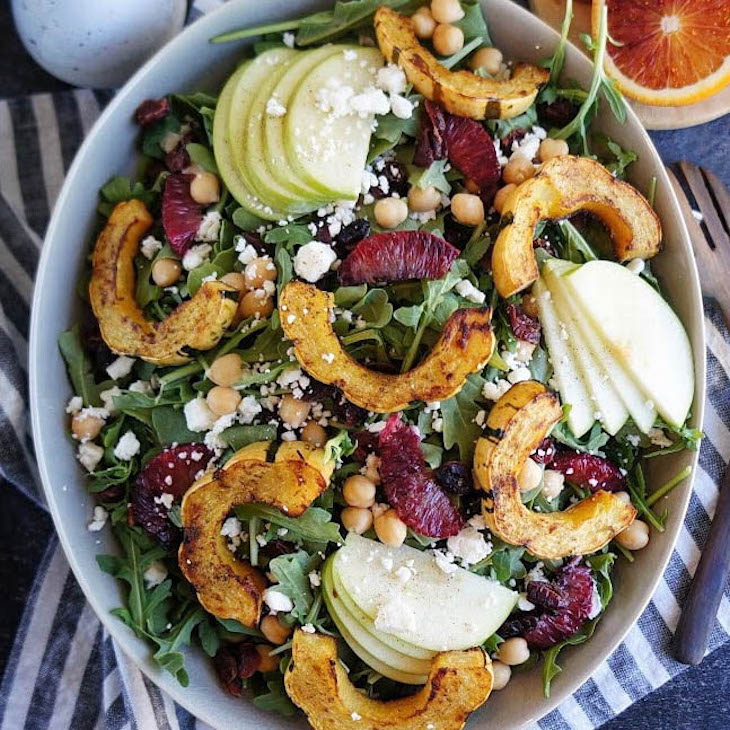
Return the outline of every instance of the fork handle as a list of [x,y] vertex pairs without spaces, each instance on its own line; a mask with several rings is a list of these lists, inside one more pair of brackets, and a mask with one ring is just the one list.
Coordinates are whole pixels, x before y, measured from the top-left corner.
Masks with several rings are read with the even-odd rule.
[[675,636],[674,650],[675,658],[681,663],[695,665],[700,663],[705,654],[711,633],[730,570],[730,467],[725,473],[710,531],[709,540],[702,554],[687,597],[684,604]]

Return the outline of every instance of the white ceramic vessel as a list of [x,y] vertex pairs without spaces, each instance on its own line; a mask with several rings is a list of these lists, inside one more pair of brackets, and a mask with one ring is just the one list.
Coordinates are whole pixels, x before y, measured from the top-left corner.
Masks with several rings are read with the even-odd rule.
[[[304,718],[285,719],[261,712],[248,702],[231,698],[220,688],[209,660],[200,651],[187,652],[190,686],[184,689],[152,662],[150,648],[109,613],[123,600],[121,584],[98,570],[94,556],[101,551],[116,551],[115,543],[108,531],[92,534],[85,529],[93,507],[67,433],[65,405],[71,392],[56,342],[59,333],[76,320],[80,305],[69,283],[75,281],[82,269],[94,224],[98,189],[111,175],[134,172],[137,130],[131,118],[140,101],[174,91],[216,89],[243,54],[245,42],[212,46],[208,38],[224,31],[299,15],[330,4],[313,0],[233,0],[192,25],[148,62],[115,97],[95,126],[75,160],[59,198],[48,231],[36,283],[30,342],[30,379],[34,439],[46,497],[69,562],[89,602],[126,653],[163,689],[182,705],[214,727],[228,729],[262,727],[274,730],[307,727]],[[616,568],[616,596],[592,639],[582,646],[566,650],[561,662],[565,670],[554,680],[551,699],[543,699],[539,668],[516,676],[504,691],[496,693],[469,721],[468,728],[511,730],[545,715],[586,681],[615,648],[643,611],[658,583],[679,533],[692,487],[687,482],[667,497],[669,516],[665,533],[655,534],[649,546],[637,554],[634,566],[621,561]],[[631,167],[631,181],[641,190],[648,190],[653,175],[657,178],[656,208],[665,228],[665,250],[655,261],[655,270],[690,335],[694,351],[697,388],[692,414],[692,425],[701,426],[705,391],[705,355],[702,305],[697,274],[684,222],[663,165],[636,116],[630,110],[626,124],[621,127],[607,111],[600,114],[595,126],[638,154],[640,160]],[[536,61],[551,53],[558,35],[547,25],[509,0],[489,0],[483,3],[494,42],[510,58]],[[660,484],[687,465],[696,465],[697,453],[682,453],[650,461],[648,476],[650,483]],[[592,65],[575,47],[568,47],[566,74],[587,86]]]

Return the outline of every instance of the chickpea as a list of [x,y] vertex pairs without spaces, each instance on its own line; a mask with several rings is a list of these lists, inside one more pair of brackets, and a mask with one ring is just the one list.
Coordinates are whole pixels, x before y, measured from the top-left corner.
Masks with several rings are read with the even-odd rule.
[[432,16],[437,23],[453,23],[463,18],[465,14],[460,4],[459,0],[432,0],[430,7]]
[[566,141],[557,139],[545,138],[540,144],[538,151],[538,159],[542,162],[546,162],[554,157],[568,155],[569,153],[569,148]]
[[356,507],[345,507],[341,513],[341,520],[343,525],[348,532],[353,532],[357,534],[362,534],[371,528],[373,521],[373,515],[370,510]]
[[391,229],[395,228],[403,222],[408,217],[408,207],[406,201],[398,198],[389,197],[378,200],[374,207],[374,216],[377,223],[381,228]]
[[262,673],[277,671],[279,667],[279,656],[269,654],[274,647],[266,644],[260,644],[255,647],[260,657],[260,661],[258,671]]
[[381,542],[391,547],[396,548],[402,545],[407,535],[407,528],[404,522],[398,516],[394,509],[389,509],[381,515],[375,518],[374,525],[376,533]]
[[484,69],[490,75],[496,75],[500,72],[502,65],[503,55],[497,48],[489,47],[478,49],[469,60],[469,65],[472,70]]
[[500,661],[493,661],[492,667],[494,678],[492,689],[496,691],[503,689],[508,683],[511,677],[511,667]]
[[523,311],[530,316],[534,318],[539,318],[539,311],[537,307],[537,303],[535,297],[531,295],[527,295],[523,297],[521,304]]
[[620,533],[615,538],[619,545],[628,550],[635,551],[646,547],[649,541],[649,528],[648,524],[640,520],[635,520],[632,524]]
[[301,440],[312,444],[317,447],[323,447],[327,440],[327,432],[323,427],[314,421],[310,421],[302,428],[301,435]]
[[78,413],[72,417],[71,427],[74,438],[84,442],[95,439],[101,431],[105,423],[104,419],[95,416]]
[[219,200],[220,196],[220,184],[217,176],[209,172],[205,171],[195,175],[190,185],[190,195],[196,203],[203,205],[209,205]]
[[292,632],[292,628],[288,626],[283,625],[275,615],[269,614],[262,619],[259,627],[265,638],[270,642],[278,646],[286,642]]
[[484,205],[480,197],[476,195],[468,193],[458,193],[451,198],[451,211],[458,222],[467,225],[476,226],[483,222],[485,217]]
[[418,38],[426,40],[432,38],[436,26],[436,22],[433,17],[429,8],[421,7],[411,18],[415,33]]
[[525,639],[521,637],[513,637],[504,641],[499,647],[496,657],[499,661],[509,666],[520,665],[529,659],[530,651]]
[[508,196],[518,187],[514,184],[510,183],[499,189],[495,195],[493,202],[493,205],[496,211],[501,214],[503,210]]
[[151,272],[154,283],[158,286],[165,287],[173,285],[180,277],[182,270],[182,266],[179,260],[171,258],[163,258],[158,260],[153,264]]
[[266,318],[273,312],[274,306],[273,297],[265,293],[263,289],[258,289],[245,294],[240,301],[237,312],[241,318],[246,319],[257,315],[261,318]]
[[459,27],[449,24],[439,24],[434,31],[433,38],[433,46],[439,56],[449,56],[455,54],[463,48],[464,44],[464,33]]
[[361,508],[369,508],[374,504],[375,500],[376,487],[374,483],[363,475],[356,474],[348,478],[345,482],[343,488],[343,496],[348,505]]
[[426,212],[435,210],[440,203],[441,199],[440,191],[435,186],[429,186],[423,189],[415,185],[410,188],[408,195],[408,205],[411,211],[420,212]]
[[304,423],[309,415],[310,409],[310,403],[306,401],[294,398],[290,393],[282,397],[279,406],[279,415],[283,422],[289,425],[293,428],[298,428]]
[[241,396],[239,392],[232,387],[224,386],[214,386],[207,394],[206,399],[208,406],[213,413],[219,416],[223,416],[233,413],[236,409],[241,400]]
[[266,256],[256,258],[249,262],[244,271],[244,275],[246,284],[246,288],[250,290],[259,289],[263,286],[265,281],[274,281],[277,277],[277,269],[271,257]]
[[232,287],[240,292],[246,291],[246,280],[243,274],[238,272],[229,272],[220,278],[220,281]]
[[518,483],[522,492],[528,492],[538,487],[542,480],[543,472],[541,467],[532,459],[528,457],[518,477]]
[[535,168],[532,162],[525,157],[522,153],[514,153],[504,168],[502,173],[502,177],[505,183],[510,183],[518,185],[528,179],[535,175]]
[[243,363],[240,356],[236,353],[229,353],[218,358],[212,363],[209,369],[207,377],[215,384],[221,386],[230,386],[236,383],[241,377],[243,373]]
[[627,504],[631,504],[631,499],[630,494],[624,491],[617,491],[619,492],[614,492],[615,497],[619,498],[619,499]]

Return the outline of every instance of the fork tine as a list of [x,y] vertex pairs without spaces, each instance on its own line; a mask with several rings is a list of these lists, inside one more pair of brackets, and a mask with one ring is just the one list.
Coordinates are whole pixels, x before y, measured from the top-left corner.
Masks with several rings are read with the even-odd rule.
[[679,166],[697,202],[710,235],[711,240],[715,248],[730,247],[730,238],[724,228],[699,168],[689,162],[681,161]]
[[726,229],[730,227],[730,192],[727,187],[719,177],[711,171],[705,168],[701,168],[702,172],[709,184],[711,190],[714,195],[720,209],[720,213],[725,222]]
[[666,167],[668,176],[677,196],[688,230],[695,254],[697,258],[712,252],[710,245],[702,229],[694,215],[692,208],[686,194],[674,172],[671,168]]

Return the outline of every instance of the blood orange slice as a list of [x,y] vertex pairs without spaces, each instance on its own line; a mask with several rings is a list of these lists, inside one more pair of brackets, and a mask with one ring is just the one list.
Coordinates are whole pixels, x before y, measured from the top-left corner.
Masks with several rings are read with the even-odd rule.
[[626,96],[650,105],[671,106],[691,104],[709,97],[730,83],[730,3],[725,0],[593,0],[592,19],[594,37],[598,30],[602,7],[607,5],[609,41],[607,45],[606,70]]

